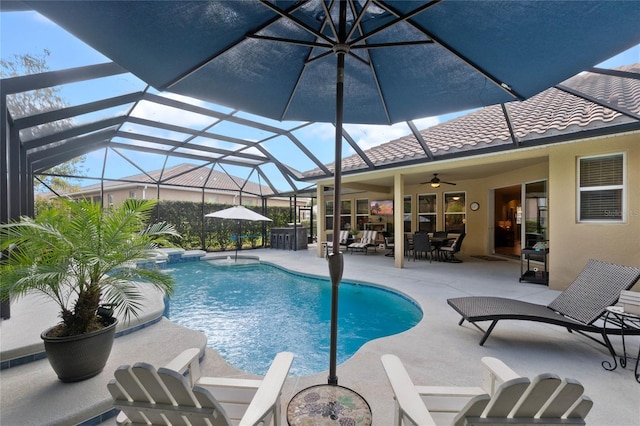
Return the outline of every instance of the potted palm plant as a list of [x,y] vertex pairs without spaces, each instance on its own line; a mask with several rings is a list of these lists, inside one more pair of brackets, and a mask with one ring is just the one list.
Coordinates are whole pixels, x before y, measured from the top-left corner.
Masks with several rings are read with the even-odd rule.
[[138,268],[137,264],[151,259],[155,248],[164,241],[164,237],[178,234],[173,226],[163,223],[147,225],[156,201],[130,199],[118,206],[106,209],[89,200],[74,201],[65,200],[39,213],[36,219],[24,217],[18,222],[0,225],[0,249],[13,248],[8,256],[0,265],[0,299],[5,300],[10,297],[18,297],[31,293],[43,294],[58,304],[62,321],[41,334],[49,361],[61,381],[70,382],[88,379],[102,371],[111,351],[117,322],[114,312],[125,321],[138,314],[143,300],[140,283],[149,283],[166,294],[172,292],[173,280],[171,276],[155,268]]

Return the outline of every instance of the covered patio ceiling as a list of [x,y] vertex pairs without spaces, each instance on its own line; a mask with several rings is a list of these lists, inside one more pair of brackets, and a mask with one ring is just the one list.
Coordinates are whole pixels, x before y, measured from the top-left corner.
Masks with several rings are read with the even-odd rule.
[[[46,175],[50,168],[79,156],[98,155],[103,159],[101,168],[83,176],[65,176],[84,179],[92,184],[96,180],[117,180],[123,176],[148,172],[186,162],[193,163],[195,168],[207,167],[271,188],[263,196],[312,195],[314,184],[333,175],[333,125],[308,122],[279,122],[206,102],[153,89],[116,63],[105,62],[75,68],[3,79],[0,86],[3,112],[9,96],[45,88],[58,88],[63,93],[83,94],[67,101],[69,105],[50,111],[39,111],[26,114],[10,110],[2,122],[9,127],[7,145],[18,141],[25,162],[21,172]],[[490,108],[499,127],[508,131],[508,139],[495,138],[489,143],[476,143],[469,135],[458,134],[462,140],[446,147],[441,139],[430,137],[421,121],[408,121],[399,125],[398,133],[406,136],[367,150],[360,146],[358,132],[376,132],[381,127],[373,126],[364,130],[356,126],[346,126],[343,132],[343,175],[364,175],[369,185],[389,186],[391,177],[366,178],[371,172],[392,168],[431,164],[498,151],[523,149],[532,146],[566,141],[576,134],[551,137],[547,134],[521,137],[514,113],[525,102],[515,101]],[[588,91],[569,80],[552,88],[590,104],[609,109],[624,118],[597,128],[580,128],[585,134],[639,130],[640,115],[637,104],[628,104],[616,99],[612,91]],[[449,164],[449,180],[480,178],[492,172],[492,167],[458,168]],[[637,88],[638,71],[615,71],[593,68],[585,71],[612,79],[633,80]],[[381,156],[380,151],[395,149],[408,141],[417,149],[408,156]],[[23,3],[3,0],[0,4],[2,13],[29,9]],[[502,167],[516,169],[532,161],[546,161],[540,158],[513,162]],[[3,178],[12,173],[10,157],[0,165]],[[425,181],[425,174],[417,172],[406,179],[407,184]],[[215,189],[215,182],[203,182],[202,187]]]

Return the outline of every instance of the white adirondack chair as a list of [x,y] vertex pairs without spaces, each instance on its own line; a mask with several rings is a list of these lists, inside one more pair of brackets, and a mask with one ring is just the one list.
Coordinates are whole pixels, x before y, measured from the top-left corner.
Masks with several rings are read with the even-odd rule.
[[163,368],[156,369],[147,363],[137,363],[132,366],[121,366],[114,373],[115,378],[106,385],[114,400],[114,407],[122,411],[117,418],[118,425],[190,425],[227,426],[231,425],[252,426],[257,424],[278,426],[281,422],[280,399],[282,388],[293,360],[293,354],[288,352],[279,353],[262,380],[204,377],[200,377],[199,360],[200,349],[193,348],[185,351]]
[[447,425],[460,426],[485,425],[585,425],[585,418],[594,403],[583,392],[583,386],[574,379],[561,379],[556,375],[547,373],[539,375],[531,380],[518,375],[501,361],[495,358],[486,357],[482,359],[483,375],[482,387],[418,386],[414,385],[398,356],[388,354],[382,356],[382,363],[392,387],[396,399],[395,422],[396,426],[407,425],[424,426]]

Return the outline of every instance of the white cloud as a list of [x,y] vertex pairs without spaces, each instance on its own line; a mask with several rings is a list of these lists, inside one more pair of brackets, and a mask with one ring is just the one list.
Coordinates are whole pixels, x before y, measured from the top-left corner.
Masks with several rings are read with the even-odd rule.
[[332,124],[328,123],[316,123],[297,131],[306,138],[313,140],[322,141],[333,141],[335,138],[335,128]]
[[[215,118],[180,109],[158,104],[153,102],[143,101],[138,104],[132,114],[134,116],[151,120],[178,125],[191,128],[202,128],[214,122]],[[180,95],[167,93],[162,95],[164,97],[198,106],[206,107],[204,102],[200,101]]]
[[[371,125],[345,124],[344,128],[362,150],[366,150],[371,148],[407,135],[411,134],[411,131],[405,122],[389,125]],[[317,123],[301,130],[299,136],[307,140],[313,140],[319,142],[333,142],[335,138],[335,127],[329,123]],[[428,117],[412,121],[419,130],[422,130],[440,123],[440,117]],[[343,152],[343,156],[349,156],[355,154],[355,151],[349,147],[347,152]]]
[[[184,127],[198,131],[216,122],[216,118],[196,113],[181,109],[163,105],[148,101],[143,101],[138,103],[131,115],[137,117],[163,123]],[[144,133],[177,141],[182,141],[189,137],[189,134],[176,132],[155,128],[146,127]],[[206,102],[185,96],[172,93],[163,93],[162,96],[174,100],[209,109],[209,107]],[[206,146],[217,147],[224,147],[225,143],[221,141],[209,140],[202,141]],[[125,131],[129,128],[133,128],[133,126],[126,126]]]
[[[345,129],[354,139],[360,148],[365,150],[402,137],[411,134],[411,131],[405,122],[401,122],[390,126],[386,125],[359,125],[349,124],[345,125]],[[412,120],[416,127],[420,130],[439,124],[439,117],[428,117],[422,119]]]

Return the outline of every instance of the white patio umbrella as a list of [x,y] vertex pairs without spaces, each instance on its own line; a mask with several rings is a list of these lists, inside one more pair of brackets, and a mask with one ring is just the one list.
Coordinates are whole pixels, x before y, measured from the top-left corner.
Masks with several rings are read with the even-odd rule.
[[[238,237],[240,236],[241,225],[241,221],[267,221],[271,222],[272,220],[243,206],[238,205],[233,207],[210,213],[205,215],[205,217],[211,217],[215,218],[237,220],[239,230]],[[238,244],[236,243],[235,261],[237,261]]]

